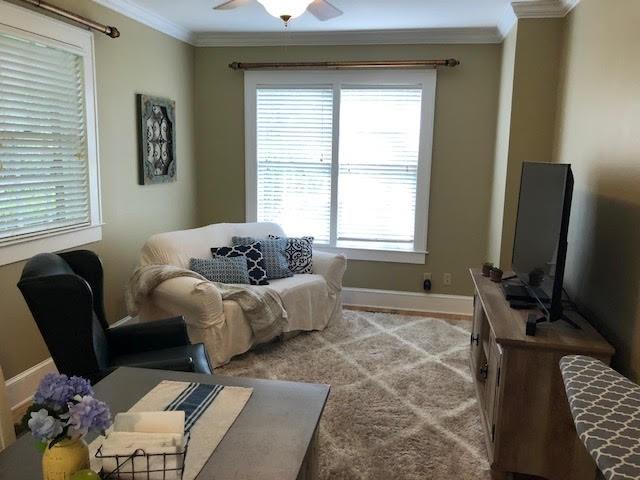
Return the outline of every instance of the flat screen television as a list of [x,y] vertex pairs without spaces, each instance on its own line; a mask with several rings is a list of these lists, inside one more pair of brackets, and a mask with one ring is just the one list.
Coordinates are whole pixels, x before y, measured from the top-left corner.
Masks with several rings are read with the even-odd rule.
[[570,165],[560,164],[524,162],[522,169],[521,182],[512,261],[512,268],[530,296],[537,302],[547,320],[552,321],[564,319],[562,304],[564,270],[567,250],[567,237],[573,189],[573,177]]

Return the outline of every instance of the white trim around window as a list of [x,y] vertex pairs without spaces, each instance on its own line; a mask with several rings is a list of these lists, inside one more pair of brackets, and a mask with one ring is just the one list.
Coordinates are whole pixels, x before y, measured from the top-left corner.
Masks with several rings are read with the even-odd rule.
[[[436,87],[436,70],[413,70],[399,71],[384,70],[380,71],[353,71],[245,72],[245,167],[246,221],[258,221],[258,210],[257,93],[260,88],[333,88],[332,142],[330,232],[328,242],[313,244],[320,250],[341,253],[354,260],[422,264],[426,262],[430,180],[433,140]],[[354,86],[360,88],[385,88],[404,87],[421,89],[422,95],[417,173],[415,213],[413,243],[403,248],[373,248],[369,245],[355,248],[340,246],[336,240],[338,209],[338,193],[340,110],[340,90]]]
[[86,221],[54,226],[48,229],[34,229],[33,233],[20,232],[12,236],[5,236],[0,242],[0,266],[26,259],[40,252],[58,251],[102,240],[102,224],[98,146],[98,134],[94,41],[93,34],[82,29],[18,6],[0,1],[0,33],[14,38],[33,42],[40,45],[71,53],[82,58],[82,71],[84,99],[84,118],[87,163],[86,168],[86,175],[88,186],[88,213]]

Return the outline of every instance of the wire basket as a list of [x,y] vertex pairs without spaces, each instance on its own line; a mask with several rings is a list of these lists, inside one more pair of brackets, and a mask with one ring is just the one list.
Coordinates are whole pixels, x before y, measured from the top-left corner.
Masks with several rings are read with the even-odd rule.
[[[100,475],[103,480],[131,479],[132,480],[180,480],[183,478],[185,462],[187,454],[190,436],[188,433],[185,437],[182,451],[175,453],[147,453],[142,449],[137,449],[133,454],[127,455],[103,455],[101,445],[96,453],[95,457],[102,460],[103,466]],[[115,465],[114,469],[109,471],[105,471],[104,466],[105,461],[110,461],[111,465]]]

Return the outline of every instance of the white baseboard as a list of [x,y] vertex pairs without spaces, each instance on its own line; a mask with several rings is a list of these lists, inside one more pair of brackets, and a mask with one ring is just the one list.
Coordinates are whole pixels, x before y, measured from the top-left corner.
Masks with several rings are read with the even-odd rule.
[[15,420],[17,414],[23,410],[29,405],[36,390],[43,377],[48,374],[58,372],[51,357],[40,363],[17,375],[7,380],[5,384],[8,403]]
[[441,313],[457,315],[473,315],[473,297],[469,296],[453,295],[381,290],[358,288],[342,288],[342,301],[344,306],[369,307],[404,310],[411,311]]

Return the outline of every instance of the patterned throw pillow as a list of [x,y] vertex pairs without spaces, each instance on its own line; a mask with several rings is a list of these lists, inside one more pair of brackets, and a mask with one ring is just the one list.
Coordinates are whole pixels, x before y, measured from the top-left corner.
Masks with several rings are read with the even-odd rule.
[[210,259],[206,259],[190,258],[190,269],[211,281],[223,283],[236,284],[249,284],[250,282],[246,258],[241,256],[228,258],[221,257]]
[[261,245],[258,241],[247,245],[238,245],[231,247],[225,247],[211,248],[211,252],[214,258],[221,257],[245,257],[247,263],[250,281],[251,285],[268,285],[267,276],[267,271]]
[[[293,273],[304,274],[312,274],[312,249],[314,237],[310,236],[303,236],[305,237],[295,238],[291,237],[287,238],[287,245],[285,251],[289,268]],[[270,235],[268,237],[276,239],[281,237]]]
[[258,241],[261,246],[266,268],[267,276],[268,280],[283,278],[292,276],[293,274],[289,269],[285,251],[287,242],[286,239],[263,239],[257,240],[252,237],[232,237],[232,243],[235,245],[249,245]]

